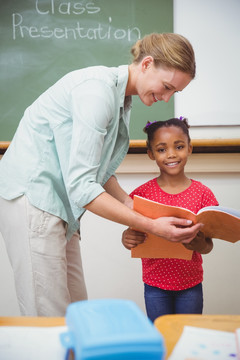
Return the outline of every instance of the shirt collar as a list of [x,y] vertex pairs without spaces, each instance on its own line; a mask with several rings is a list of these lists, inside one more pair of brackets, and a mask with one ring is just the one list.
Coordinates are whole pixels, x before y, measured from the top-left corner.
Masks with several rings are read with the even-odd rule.
[[118,71],[117,88],[118,89],[120,96],[120,107],[122,107],[127,110],[130,108],[131,108],[132,101],[132,97],[130,96],[125,96],[126,89],[129,75],[128,69],[128,65],[121,65],[118,67]]

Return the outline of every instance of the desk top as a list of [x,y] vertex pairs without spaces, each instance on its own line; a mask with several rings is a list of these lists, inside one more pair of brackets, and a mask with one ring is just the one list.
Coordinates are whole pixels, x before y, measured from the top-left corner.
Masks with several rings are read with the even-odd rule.
[[240,315],[200,315],[180,314],[175,315],[168,315],[162,316],[156,319],[154,324],[163,336],[167,350],[167,359],[171,353],[173,349],[180,337],[182,333],[184,326],[190,326],[225,331],[234,332],[236,328],[240,328]]
[[[167,351],[167,359],[181,335],[184,326],[192,326],[211,329],[234,332],[236,328],[240,328],[240,315],[184,315],[167,315],[159,317],[155,321],[155,325],[164,338]],[[44,326],[65,326],[65,317],[0,317],[0,326]]]

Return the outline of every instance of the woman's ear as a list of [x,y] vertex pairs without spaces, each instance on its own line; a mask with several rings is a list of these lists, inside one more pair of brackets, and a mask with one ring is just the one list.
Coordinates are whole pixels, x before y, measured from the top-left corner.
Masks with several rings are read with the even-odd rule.
[[142,61],[142,70],[144,71],[148,69],[153,63],[154,61],[152,56],[146,56]]
[[148,148],[147,153],[148,155],[151,160],[155,160],[155,158],[151,150],[149,149]]

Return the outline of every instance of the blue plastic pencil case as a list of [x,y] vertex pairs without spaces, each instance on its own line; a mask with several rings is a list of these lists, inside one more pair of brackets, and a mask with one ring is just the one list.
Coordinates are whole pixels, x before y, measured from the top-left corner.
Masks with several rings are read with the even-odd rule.
[[68,327],[68,332],[61,334],[60,338],[64,347],[73,351],[75,360],[143,360],[164,360],[165,350],[163,338],[160,333],[142,311],[138,307],[134,302],[128,300],[112,299],[99,299],[97,300],[89,300],[72,303],[68,306],[66,314],[66,323]]

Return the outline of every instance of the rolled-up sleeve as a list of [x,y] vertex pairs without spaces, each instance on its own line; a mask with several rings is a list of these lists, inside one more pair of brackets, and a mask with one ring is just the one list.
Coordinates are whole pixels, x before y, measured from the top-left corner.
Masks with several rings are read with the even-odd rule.
[[108,134],[108,127],[114,116],[114,90],[107,84],[97,80],[88,80],[74,88],[71,93],[71,109],[73,124],[69,162],[66,178],[66,186],[69,197],[74,204],[82,208],[89,203],[105,190],[98,181],[99,170],[103,162],[108,161],[103,156],[103,147]]

